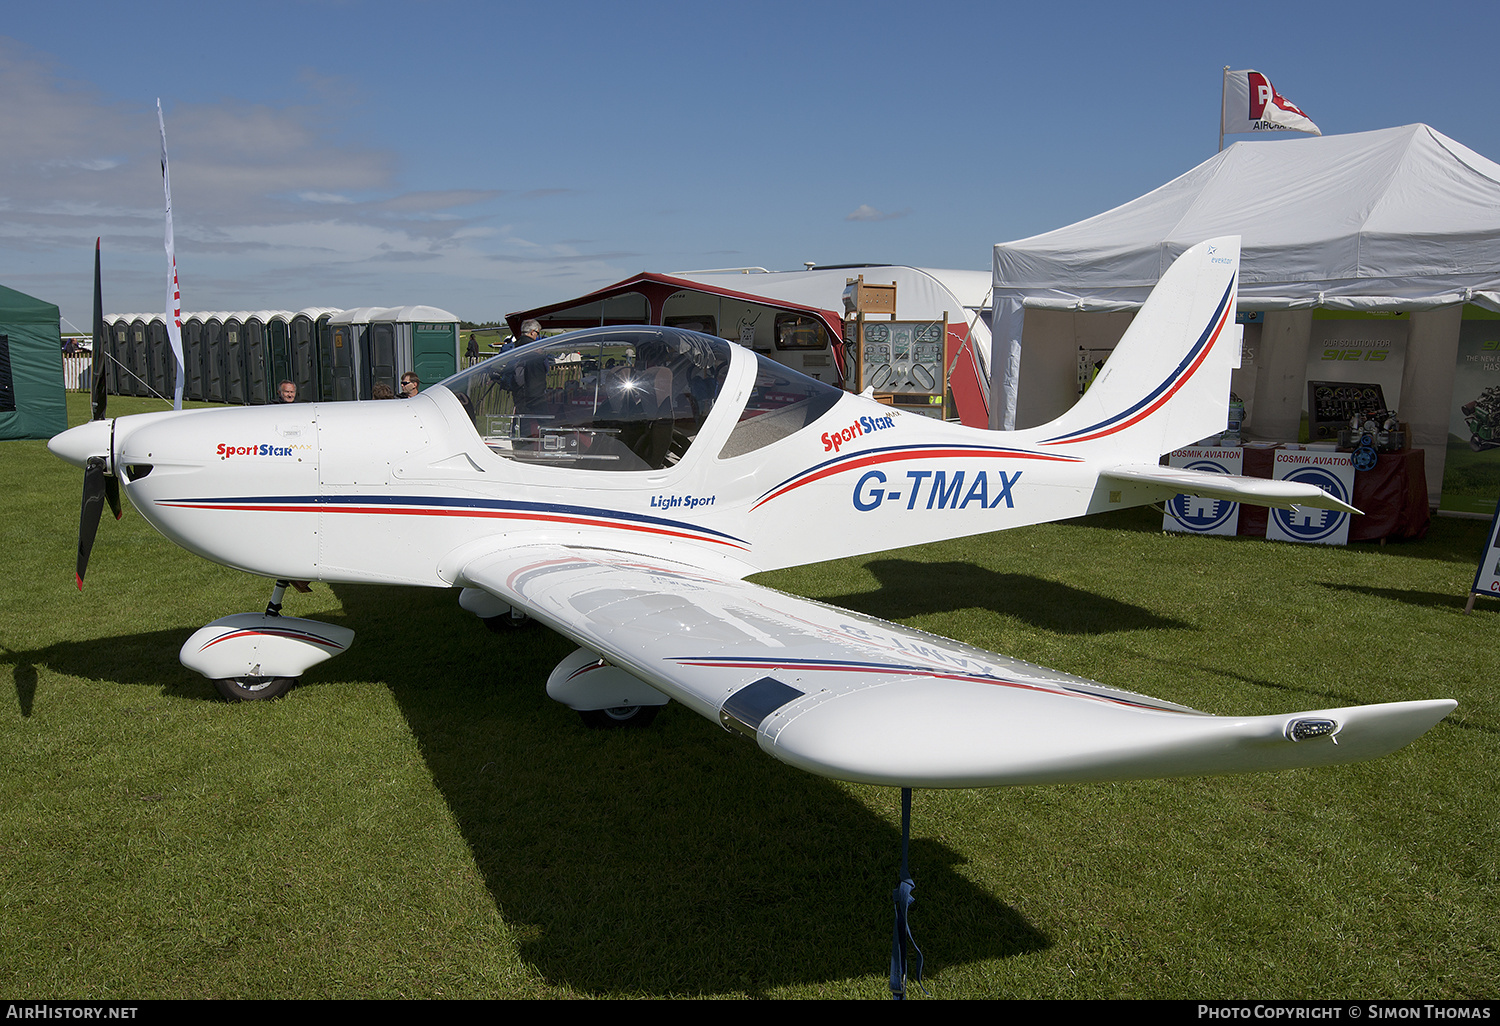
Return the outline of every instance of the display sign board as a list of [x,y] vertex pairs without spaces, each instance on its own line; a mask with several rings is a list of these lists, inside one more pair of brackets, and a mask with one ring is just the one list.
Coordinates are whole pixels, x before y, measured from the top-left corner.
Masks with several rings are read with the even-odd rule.
[[[1343,384],[1365,390],[1372,384],[1380,387],[1382,403],[1390,403],[1390,409],[1399,409],[1401,384],[1409,333],[1409,321],[1403,317],[1368,317],[1313,320],[1306,375],[1308,383]],[[1314,441],[1335,438],[1340,427],[1348,427],[1348,413],[1342,425],[1326,424],[1319,431],[1312,395],[1306,411],[1309,415],[1310,438]],[[1357,406],[1367,401],[1366,397],[1349,393],[1344,397]]]
[[946,390],[944,349],[947,327],[945,319],[934,321],[864,321],[861,326],[861,385],[883,393],[901,394],[942,395]]
[[1453,513],[1491,515],[1497,510],[1495,498],[1500,491],[1500,320],[1493,314],[1468,307],[1461,325],[1456,361],[1441,498],[1441,509]]
[[[1347,503],[1352,501],[1354,469],[1349,454],[1300,450],[1277,450],[1272,478],[1313,484]],[[1302,506],[1295,510],[1271,508],[1268,516],[1266,534],[1267,539],[1307,543],[1347,545],[1350,514]]]
[[1482,594],[1500,597],[1500,507],[1497,507],[1497,512],[1492,519],[1485,547],[1481,555],[1466,612],[1472,609],[1475,595]]
[[[1240,504],[1232,501],[1179,494],[1164,505],[1163,530],[1203,534],[1232,535],[1237,534]],[[1169,466],[1208,472],[1239,476],[1242,471],[1242,450],[1237,447],[1227,448],[1191,448],[1174,451],[1169,457]]]
[[1358,415],[1361,425],[1368,419],[1374,419],[1378,427],[1389,414],[1382,387],[1377,383],[1347,383],[1308,380],[1309,439],[1313,441],[1337,439],[1341,430],[1350,428],[1352,419]]

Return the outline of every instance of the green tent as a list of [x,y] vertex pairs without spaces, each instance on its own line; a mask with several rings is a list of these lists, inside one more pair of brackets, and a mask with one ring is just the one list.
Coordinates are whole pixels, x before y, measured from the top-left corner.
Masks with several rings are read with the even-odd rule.
[[58,307],[0,285],[0,440],[36,438],[48,438],[66,429],[67,420]]

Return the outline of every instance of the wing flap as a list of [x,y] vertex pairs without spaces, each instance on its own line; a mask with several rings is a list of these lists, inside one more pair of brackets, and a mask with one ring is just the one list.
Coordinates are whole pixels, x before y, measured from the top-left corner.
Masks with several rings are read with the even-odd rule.
[[1451,701],[1411,702],[1271,716],[1219,717],[1051,670],[877,619],[665,561],[565,546],[535,546],[480,555],[463,566],[459,583],[487,590],[706,717],[753,736],[763,750],[784,762],[827,777],[896,786],[947,787],[1094,781],[1265,770],[1348,762],[1384,755],[1421,735],[1455,706]]
[[1293,481],[1246,477],[1146,464],[1113,466],[1100,473],[1100,479],[1132,484],[1158,485],[1161,499],[1169,499],[1177,493],[1286,509],[1303,506],[1360,514],[1360,510],[1311,484]]

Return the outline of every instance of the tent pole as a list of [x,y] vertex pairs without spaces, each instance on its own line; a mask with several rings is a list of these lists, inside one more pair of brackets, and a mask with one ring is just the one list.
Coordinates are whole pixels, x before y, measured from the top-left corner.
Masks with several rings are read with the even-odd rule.
[[1230,65],[1224,65],[1221,79],[1221,103],[1220,107],[1221,113],[1220,129],[1218,143],[1218,152],[1222,152],[1223,148],[1224,126],[1224,106],[1227,95],[1227,79],[1230,69]]

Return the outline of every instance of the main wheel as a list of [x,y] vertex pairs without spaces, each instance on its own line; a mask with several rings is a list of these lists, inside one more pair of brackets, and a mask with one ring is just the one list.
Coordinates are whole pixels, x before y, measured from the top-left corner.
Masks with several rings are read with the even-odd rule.
[[580,710],[579,714],[585,725],[592,729],[642,728],[648,726],[654,719],[661,707],[653,705],[619,707],[597,710]]
[[496,616],[483,618],[482,622],[492,632],[503,634],[529,626],[534,622],[531,618],[523,613],[518,615],[514,612],[500,614]]
[[214,679],[213,683],[222,696],[229,701],[266,701],[278,698],[286,693],[295,685],[297,677],[241,677],[233,678]]

